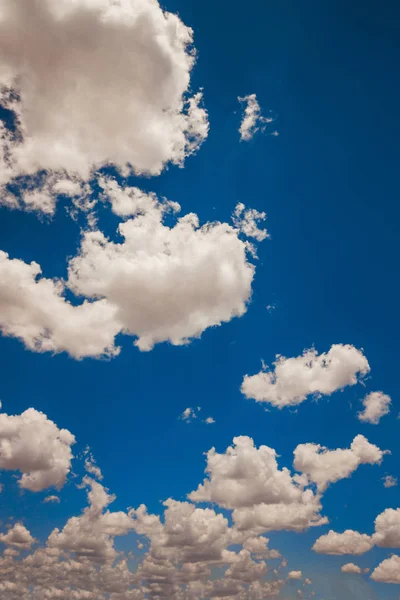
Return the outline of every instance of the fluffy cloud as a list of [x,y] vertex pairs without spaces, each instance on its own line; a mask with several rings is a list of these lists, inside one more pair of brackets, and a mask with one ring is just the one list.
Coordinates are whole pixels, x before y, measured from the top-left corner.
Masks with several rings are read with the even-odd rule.
[[400,556],[394,555],[389,558],[385,560],[377,566],[371,575],[372,579],[377,582],[387,583],[400,584]]
[[377,516],[375,523],[375,533],[373,537],[375,544],[381,547],[392,548],[400,548],[400,508],[396,509],[387,509]]
[[114,345],[114,339],[121,327],[116,318],[116,308],[104,300],[90,302],[84,301],[80,306],[74,306],[64,298],[65,285],[61,281],[48,279],[41,277],[41,268],[35,261],[29,264],[17,259],[12,259],[4,252],[0,251],[0,278],[3,284],[0,291],[0,328],[3,335],[20,339],[31,350],[39,352],[57,352],[66,351],[75,358],[90,356],[114,355],[118,352]]
[[288,579],[294,580],[298,580],[302,579],[302,572],[300,571],[290,571],[288,574]]
[[[0,0],[0,86],[3,90],[1,101],[13,117],[17,131],[8,130],[2,124],[0,151],[0,182],[6,183],[21,175],[34,175],[44,170],[59,174],[88,178],[92,170],[111,162],[122,170],[157,175],[169,161],[181,165],[185,158],[196,150],[208,134],[207,114],[201,106],[201,93],[188,97],[191,70],[195,61],[195,54],[191,48],[192,32],[176,15],[163,11],[156,0],[125,0],[117,3],[110,0],[37,0],[32,13],[30,0]],[[26,203],[27,208],[52,210],[52,198],[40,199],[40,190],[37,198],[31,197]]]
[[380,391],[378,392],[371,392],[364,398],[363,402],[364,410],[358,413],[358,419],[363,422],[374,424],[378,424],[381,418],[390,412],[391,398],[387,395]]
[[267,402],[279,408],[301,404],[309,395],[328,395],[347,386],[354,385],[358,382],[359,378],[367,374],[370,370],[368,362],[362,352],[351,345],[336,344],[332,346],[328,352],[319,355],[315,349],[305,350],[301,356],[290,358],[278,355],[274,365],[274,371],[264,370],[253,376],[245,375],[241,389],[244,395],[259,402]]
[[374,545],[372,537],[365,534],[361,534],[352,530],[346,530],[344,533],[340,534],[330,530],[328,534],[322,536],[317,539],[312,549],[316,552],[321,554],[338,555],[344,555],[348,554],[353,555],[360,555],[371,550]]
[[85,558],[96,563],[112,563],[117,556],[114,546],[114,537],[124,535],[133,529],[133,521],[125,512],[111,512],[104,509],[115,500],[115,496],[108,494],[106,489],[99,483],[86,476],[82,482],[89,488],[88,494],[89,504],[81,516],[70,518],[62,530],[55,529],[48,538],[48,546],[62,551],[73,552],[75,556]]
[[319,490],[323,491],[327,488],[329,484],[348,477],[362,464],[380,464],[385,453],[376,446],[372,444],[362,435],[357,435],[354,439],[349,449],[342,449],[330,450],[318,444],[301,444],[294,450],[294,465],[296,469],[307,475],[310,480],[317,484]]
[[327,521],[318,514],[321,508],[319,500],[311,490],[305,490],[301,477],[291,475],[290,471],[284,467],[281,471],[278,467],[275,450],[266,446],[255,447],[252,439],[246,436],[240,436],[235,438],[224,454],[219,454],[213,447],[207,454],[207,477],[197,489],[189,494],[189,499],[195,502],[212,502],[224,508],[233,510],[233,520],[239,530],[253,530],[260,532],[283,529],[301,530]]
[[8,530],[7,534],[0,534],[0,542],[8,546],[11,546],[17,549],[25,549],[30,548],[35,541],[28,529],[21,523],[17,523]]
[[43,503],[53,503],[58,504],[60,503],[60,499],[58,496],[54,495],[49,495],[51,496],[48,496],[43,499]]
[[75,442],[75,438],[68,430],[60,429],[42,413],[30,408],[20,415],[10,416],[4,413],[0,414],[0,469],[17,470],[24,473],[18,482],[21,488],[37,492],[53,486],[59,489],[64,485],[66,477],[70,470],[72,456],[71,447]]
[[[136,215],[120,225],[118,231],[124,242],[114,243],[98,230],[86,231],[83,235],[80,251],[69,263],[67,282],[40,277],[41,269],[37,263],[27,264],[0,251],[0,276],[4,284],[0,296],[0,328],[3,334],[21,339],[29,349],[42,352],[67,352],[75,358],[118,355],[115,338],[119,332],[137,337],[135,344],[142,350],[151,350],[156,343],[168,341],[175,345],[183,344],[201,335],[204,330],[243,315],[247,310],[255,268],[248,260],[249,243],[240,239],[240,223],[235,227],[222,223],[208,223],[200,227],[197,216],[189,214],[181,218],[171,227],[163,223],[168,210],[178,211],[178,207],[169,201],[160,202],[154,197],[135,208]],[[118,194],[129,196],[131,188],[122,189],[113,182],[103,183],[109,199]],[[86,299],[78,306],[65,299],[66,287]]]
[[341,572],[346,573],[358,574],[362,574],[363,570],[358,566],[353,563],[347,563],[341,567]]
[[383,484],[385,488],[389,488],[394,487],[398,485],[398,481],[397,478],[390,475],[388,475],[383,478],[384,484]]
[[247,96],[238,98],[239,102],[245,105],[242,119],[239,130],[241,141],[250,141],[259,130],[264,131],[267,124],[271,123],[274,119],[262,117],[261,109],[257,99],[256,94],[251,94]]

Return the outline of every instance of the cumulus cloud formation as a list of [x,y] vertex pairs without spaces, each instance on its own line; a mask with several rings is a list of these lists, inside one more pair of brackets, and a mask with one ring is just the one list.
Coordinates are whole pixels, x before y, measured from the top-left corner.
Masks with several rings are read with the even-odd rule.
[[328,534],[323,535],[317,539],[312,549],[319,554],[342,555],[350,554],[351,555],[360,555],[371,550],[374,545],[372,537],[365,534],[361,534],[352,530],[346,530],[344,533],[340,534],[330,530]]
[[[118,232],[124,241],[116,243],[107,238],[100,230],[84,231],[78,254],[69,261],[67,282],[41,277],[41,268],[35,261],[29,264],[0,252],[0,276],[4,284],[0,293],[0,329],[4,335],[20,338],[29,349],[40,352],[68,352],[73,358],[114,356],[120,352],[114,341],[119,332],[136,337],[135,345],[142,351],[151,350],[155,344],[167,341],[175,345],[182,345],[199,336],[208,328],[219,325],[245,313],[250,299],[255,267],[248,259],[249,244],[240,238],[240,222],[236,228],[226,223],[210,223],[200,226],[198,218],[193,212],[177,219],[173,226],[166,225],[164,219],[167,213],[179,211],[179,205],[147,196],[132,208],[135,215],[119,225]],[[114,181],[103,179],[103,187],[109,199],[124,197],[131,201],[132,188],[121,189]],[[67,288],[84,300],[74,305],[64,297]]]
[[377,516],[375,523],[375,533],[373,537],[374,541],[377,546],[389,548],[400,548],[400,508],[396,509],[387,509]]
[[31,547],[35,541],[28,529],[21,523],[17,523],[8,530],[7,534],[0,534],[0,541],[7,546],[13,547],[17,549],[27,549]]
[[305,350],[301,356],[290,358],[278,355],[273,370],[264,370],[253,376],[245,375],[240,391],[248,398],[251,398],[259,402],[265,402],[279,408],[301,404],[309,396],[330,395],[336,391],[358,383],[359,379],[370,371],[368,361],[362,352],[351,345],[334,344],[327,353],[318,354],[315,349]]
[[42,413],[30,408],[20,415],[10,416],[4,413],[0,414],[0,469],[22,472],[22,476],[18,481],[20,487],[34,492],[38,492],[50,487],[61,488],[64,484],[71,467],[72,452],[70,447],[76,442],[74,437],[67,429],[60,429]]
[[232,519],[239,530],[253,530],[259,533],[276,530],[300,530],[326,523],[327,519],[320,515],[321,506],[319,498],[309,489],[303,489],[307,482],[297,475],[292,476],[288,468],[278,469],[276,451],[266,446],[255,447],[253,440],[246,436],[240,436],[233,439],[233,446],[228,447],[224,454],[219,454],[213,447],[207,454],[207,478],[187,497],[194,502],[211,502],[228,509],[233,510]]
[[28,264],[20,260],[10,258],[7,253],[0,251],[0,277],[2,284],[0,291],[0,329],[3,335],[20,339],[28,349],[38,352],[68,352],[73,358],[81,358],[85,356],[113,356],[119,352],[114,345],[114,338],[121,329],[116,316],[116,309],[105,300],[91,302],[85,301],[77,307],[65,299],[65,285],[62,281],[49,279],[41,276],[41,268],[35,261]]
[[386,559],[375,568],[371,575],[371,579],[377,582],[397,584],[400,584],[400,556],[392,555],[390,558]]
[[341,572],[346,573],[358,574],[362,574],[363,570],[358,566],[353,563],[347,563],[341,567]]
[[[256,96],[256,94],[251,94],[244,97],[238,97],[239,102],[245,106],[239,130],[241,141],[250,141],[258,131],[265,131],[266,125],[274,121],[273,119],[262,116],[260,106]],[[273,132],[273,136],[277,134],[277,132]]]
[[363,422],[374,424],[378,424],[381,418],[390,412],[391,398],[387,395],[380,391],[378,392],[371,392],[364,398],[363,402],[364,410],[358,413],[358,419]]
[[302,579],[302,572],[300,571],[290,571],[288,574],[288,579],[294,580],[298,580]]
[[385,453],[376,446],[372,444],[362,435],[357,435],[354,439],[349,449],[340,449],[330,450],[318,444],[307,443],[298,445],[294,452],[294,465],[297,470],[302,472],[313,482],[317,484],[319,490],[323,491],[327,488],[329,484],[349,477],[361,464],[380,464]]
[[[163,11],[157,0],[124,0],[120,2],[109,0],[36,0],[33,11],[31,0],[0,1],[0,102],[12,115],[15,127],[9,131],[2,123],[0,134],[0,183],[6,184],[21,176],[35,176],[44,171],[55,173],[60,176],[88,178],[93,170],[111,162],[122,171],[158,175],[167,163],[182,164],[186,157],[197,150],[208,134],[207,112],[201,107],[202,93],[187,96],[195,54],[192,48],[192,32],[176,15]],[[54,206],[53,192],[44,199],[39,187],[38,194],[15,199],[25,208],[52,211]]]

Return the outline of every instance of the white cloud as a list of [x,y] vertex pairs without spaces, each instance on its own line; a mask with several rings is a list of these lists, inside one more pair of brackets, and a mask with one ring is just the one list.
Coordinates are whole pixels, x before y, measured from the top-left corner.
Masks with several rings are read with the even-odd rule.
[[184,421],[189,422],[197,418],[197,412],[199,412],[199,407],[197,407],[197,409],[189,407],[188,406],[182,413],[179,418]]
[[43,503],[53,503],[58,504],[60,503],[60,499],[58,496],[54,495],[49,495],[51,496],[48,496],[43,499]]
[[28,549],[34,544],[35,540],[32,536],[28,529],[21,523],[17,523],[8,530],[7,534],[0,534],[0,542],[8,546],[11,546],[17,549]]
[[278,355],[274,365],[274,371],[264,370],[253,376],[245,375],[240,391],[248,398],[252,398],[259,402],[267,402],[279,408],[301,404],[309,395],[330,395],[334,392],[348,386],[356,384],[362,376],[366,375],[370,370],[368,362],[362,352],[351,345],[336,344],[332,346],[328,352],[319,355],[315,349],[305,350],[301,356],[290,358]]
[[394,487],[398,485],[398,481],[397,478],[390,475],[388,475],[383,478],[384,484],[383,484],[385,488],[389,488]]
[[216,421],[215,420],[213,417],[208,417],[205,419],[205,423],[208,424],[215,424]]
[[288,579],[294,580],[298,580],[302,579],[302,571],[290,571],[288,574]]
[[242,233],[248,237],[252,237],[260,242],[269,237],[269,235],[265,228],[261,230],[258,226],[258,223],[266,220],[266,212],[260,212],[254,209],[247,209],[243,203],[238,203],[235,209],[233,217],[233,223]]
[[[27,264],[20,260],[10,259],[6,253],[0,251],[0,275],[3,285],[0,295],[0,328],[3,334],[21,339],[29,349],[36,351],[68,352],[73,358],[115,356],[120,350],[115,344],[116,334],[123,333],[137,337],[135,344],[142,351],[151,350],[156,343],[168,341],[175,345],[187,344],[191,339],[200,337],[204,330],[243,315],[247,310],[255,268],[248,260],[249,243],[239,238],[239,230],[225,223],[207,223],[200,227],[197,216],[191,213],[177,220],[174,226],[168,226],[163,222],[167,211],[178,211],[177,204],[146,197],[134,217],[119,225],[118,233],[125,239],[120,243],[111,242],[101,231],[94,230],[84,232],[78,255],[70,260],[67,282],[40,277],[42,268],[36,263]],[[115,196],[125,195],[130,199],[131,187],[123,190],[110,180],[106,183],[103,177],[103,186],[111,200]],[[77,295],[87,297],[80,305],[74,305],[65,299],[66,286]]]
[[2,282],[0,293],[0,328],[3,335],[20,339],[31,350],[39,352],[57,352],[66,351],[75,358],[87,356],[115,355],[118,351],[114,346],[114,339],[121,327],[116,318],[116,309],[104,300],[90,302],[84,301],[80,306],[74,306],[64,298],[65,285],[60,281],[41,277],[41,268],[35,261],[29,264],[17,259],[12,259],[4,252],[0,251],[0,278]]
[[341,572],[346,573],[358,574],[362,574],[363,572],[363,570],[358,566],[353,563],[347,563],[341,567]]
[[[267,124],[271,123],[274,119],[270,118],[266,118],[261,115],[261,109],[257,99],[256,94],[251,94],[244,97],[238,97],[239,103],[245,104],[245,106],[241,123],[239,130],[241,140],[246,141],[250,141],[259,130],[264,131]],[[274,132],[273,135],[277,135]]]
[[100,467],[97,465],[95,460],[91,452],[89,447],[86,447],[85,452],[85,457],[86,455],[84,466],[86,472],[93,476],[98,480],[101,481],[103,477]]
[[240,436],[233,439],[233,446],[229,447],[224,454],[218,454],[213,447],[207,454],[207,477],[197,489],[189,494],[189,499],[195,502],[212,502],[224,508],[233,510],[233,521],[239,530],[253,530],[259,533],[280,529],[299,530],[326,523],[326,519],[320,516],[321,503],[311,490],[305,490],[301,477],[291,475],[288,469],[279,470],[277,463],[275,450],[266,446],[255,447],[252,439],[246,436]]
[[328,534],[323,535],[317,539],[312,549],[319,554],[340,555],[344,555],[348,554],[353,555],[360,555],[371,550],[374,545],[374,542],[372,537],[365,534],[361,534],[352,530],[347,530],[340,534],[330,530]]
[[363,402],[364,410],[358,413],[358,419],[363,422],[374,424],[378,424],[381,418],[390,412],[391,398],[382,392],[370,392],[364,399]]
[[371,576],[372,579],[377,582],[397,584],[400,584],[400,556],[392,555],[390,558],[386,559],[376,567]]
[[389,548],[400,548],[400,508],[396,509],[387,509],[377,516],[375,523],[375,533],[373,537],[374,541],[377,546]]
[[[2,101],[16,116],[18,135],[3,129],[1,133],[0,156],[0,182],[7,183],[17,176],[35,174],[44,169],[65,177],[65,173],[87,179],[93,169],[112,162],[124,172],[132,168],[136,173],[159,174],[168,162],[179,164],[199,147],[208,134],[207,112],[201,107],[201,92],[187,98],[195,55],[191,48],[192,32],[177,16],[163,11],[156,0],[124,0],[118,3],[108,0],[37,0],[33,14],[29,11],[30,0],[0,0],[0,85],[3,89]],[[28,198],[20,198],[23,206],[51,212],[54,208],[54,199],[39,189]]]
[[75,438],[68,430],[60,429],[42,413],[30,408],[20,415],[12,416],[5,414],[0,414],[0,469],[19,471],[23,473],[18,482],[21,488],[37,492],[52,487],[59,489],[64,485],[66,477],[70,470],[72,456],[71,447],[75,442]]
[[376,446],[372,444],[362,435],[357,435],[354,439],[349,449],[342,449],[330,450],[318,444],[307,443],[298,445],[294,452],[294,465],[297,470],[305,474],[312,481],[317,484],[319,490],[323,491],[327,488],[329,484],[349,477],[361,464],[380,464],[385,453]]

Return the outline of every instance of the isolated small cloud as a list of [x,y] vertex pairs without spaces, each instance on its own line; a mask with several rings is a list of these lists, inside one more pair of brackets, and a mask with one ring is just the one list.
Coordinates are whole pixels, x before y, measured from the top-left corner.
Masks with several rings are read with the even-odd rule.
[[182,413],[179,418],[184,421],[186,422],[190,422],[193,420],[198,418],[198,414],[202,408],[198,407],[194,408],[188,407]]
[[[251,94],[244,97],[238,97],[239,102],[245,105],[241,123],[239,128],[240,138],[243,141],[250,141],[258,131],[265,131],[266,126],[274,121],[271,117],[267,118],[262,115],[260,106],[257,99],[256,94]],[[273,132],[273,135],[277,135],[279,132]]]
[[396,477],[389,475],[388,475],[383,478],[384,483],[383,484],[385,488],[389,488],[394,487],[398,485],[398,480]]
[[26,549],[31,547],[35,541],[28,529],[21,523],[17,523],[5,534],[0,534],[0,542],[8,546],[11,546],[18,549]]
[[302,571],[290,571],[288,574],[288,579],[294,580],[298,580],[302,579]]
[[361,574],[363,573],[363,569],[353,563],[346,563],[348,564],[344,564],[341,568],[341,572],[346,573],[357,574]]
[[328,352],[319,355],[315,349],[304,350],[302,355],[292,358],[288,358],[278,355],[273,370],[265,369],[253,376],[245,375],[241,388],[242,393],[248,398],[252,398],[259,402],[266,402],[278,408],[297,405],[303,402],[310,396],[330,395],[336,391],[355,384],[370,371],[368,361],[362,352],[351,345],[337,344],[332,346]]
[[58,504],[60,503],[60,499],[58,496],[54,495],[51,495],[44,498],[43,503],[53,503]]
[[364,410],[358,413],[358,420],[372,424],[378,424],[381,418],[390,412],[391,398],[387,395],[380,391],[370,393],[364,398],[363,402]]
[[216,422],[214,418],[212,417],[208,417],[205,419],[205,423],[208,424],[214,424]]

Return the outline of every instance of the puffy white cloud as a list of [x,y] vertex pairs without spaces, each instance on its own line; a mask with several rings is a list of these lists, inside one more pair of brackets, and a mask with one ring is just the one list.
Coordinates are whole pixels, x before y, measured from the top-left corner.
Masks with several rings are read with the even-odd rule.
[[395,509],[387,509],[377,516],[375,523],[375,533],[373,537],[374,543],[380,547],[395,548],[400,548],[400,508]]
[[[0,0],[0,86],[3,90],[1,103],[14,113],[17,132],[7,130],[2,124],[0,151],[0,182],[6,183],[21,175],[34,175],[43,170],[88,178],[92,170],[113,162],[120,170],[157,175],[168,162],[179,164],[199,147],[208,134],[207,112],[201,107],[201,93],[188,97],[191,70],[195,61],[195,54],[191,48],[192,32],[176,15],[163,11],[156,0],[73,0],[37,0],[32,13],[30,0]],[[27,207],[52,211],[54,200],[41,197],[27,199]]]
[[362,574],[363,570],[358,566],[353,563],[347,563],[341,567],[341,572],[346,573],[358,574]]
[[290,571],[288,574],[288,579],[294,580],[298,580],[302,579],[302,571]]
[[0,251],[0,278],[2,282],[0,293],[0,329],[3,335],[20,339],[31,350],[39,352],[58,352],[65,351],[75,358],[90,356],[114,355],[119,352],[114,346],[114,338],[121,328],[116,318],[116,308],[103,299],[93,302],[85,301],[78,306],[74,306],[64,298],[65,285],[59,280],[52,280],[41,277],[41,268],[35,261],[29,264],[17,259],[12,259],[4,252]]
[[8,546],[11,546],[18,549],[25,549],[30,548],[35,541],[28,529],[21,523],[17,523],[12,527],[10,528],[6,534],[0,534],[0,542]]
[[377,582],[387,583],[400,584],[400,556],[392,555],[390,558],[386,559],[376,567],[371,576],[372,579]]
[[230,320],[245,313],[251,293],[251,286],[254,274],[254,265],[247,261],[247,244],[239,239],[238,230],[225,223],[209,223],[200,227],[197,215],[189,214],[179,219],[173,228],[163,224],[165,212],[170,209],[170,203],[149,204],[148,209],[119,225],[118,231],[125,240],[121,243],[115,243],[106,238],[100,231],[89,231],[84,234],[79,254],[70,261],[68,283],[74,293],[93,299],[104,298],[116,311],[116,317],[123,332],[137,337],[136,345],[142,350],[151,350],[156,343],[167,341],[175,345],[187,343],[189,339],[199,337],[204,330]]
[[270,118],[262,117],[260,105],[255,94],[251,94],[244,97],[238,97],[239,102],[245,105],[242,119],[239,130],[241,141],[250,141],[259,130],[264,131],[267,124],[271,123],[274,119]]
[[390,475],[388,475],[383,478],[384,484],[383,484],[385,488],[389,488],[394,487],[398,485],[398,481],[397,478]]
[[213,417],[208,417],[205,419],[205,423],[208,424],[215,424],[216,421],[215,420]]
[[301,404],[309,395],[328,395],[347,386],[354,385],[365,375],[370,371],[368,361],[362,352],[351,345],[334,344],[327,353],[318,354],[315,349],[305,350],[301,356],[290,358],[278,355],[274,365],[274,371],[264,370],[253,376],[246,375],[241,386],[242,393],[248,398],[252,398],[259,402],[267,402],[278,408]]
[[390,412],[391,398],[382,392],[370,392],[364,399],[363,402],[364,410],[358,413],[358,419],[363,422],[374,424],[378,424],[381,418]]
[[373,537],[351,530],[347,530],[340,534],[330,530],[328,533],[318,538],[312,548],[316,552],[321,554],[338,555],[343,555],[347,554],[356,555],[360,555],[371,550],[374,545]]
[[[0,294],[0,329],[3,334],[21,339],[29,349],[41,352],[68,352],[73,358],[115,356],[120,350],[115,344],[116,334],[123,333],[134,336],[140,350],[151,350],[156,343],[168,341],[175,345],[187,344],[191,338],[200,337],[204,330],[243,315],[247,310],[255,268],[248,258],[249,244],[239,238],[240,230],[225,223],[207,223],[200,227],[197,216],[189,214],[181,218],[171,228],[164,223],[166,212],[177,209],[173,203],[152,198],[139,207],[134,217],[121,224],[118,230],[124,239],[122,243],[114,243],[98,230],[86,231],[83,235],[80,251],[69,263],[68,282],[40,277],[42,268],[36,263],[27,264],[21,260],[10,259],[6,253],[0,251],[0,275],[3,285]],[[130,188],[123,190],[111,180],[104,184],[108,195],[130,194]],[[78,296],[87,297],[78,306],[67,301],[64,294],[67,286]]]
[[327,488],[329,484],[348,477],[362,464],[380,464],[385,453],[376,446],[372,444],[362,435],[357,435],[354,439],[349,449],[342,449],[330,450],[318,444],[307,443],[298,445],[294,452],[294,465],[297,470],[303,473],[313,482],[317,484],[319,490],[323,491]]
[[117,556],[114,546],[114,537],[125,535],[133,528],[133,521],[129,515],[123,512],[111,512],[104,509],[115,500],[115,496],[108,494],[106,489],[99,483],[86,476],[82,482],[89,487],[88,493],[89,505],[80,517],[71,517],[61,531],[56,528],[50,535],[47,542],[49,547],[64,551],[73,552],[75,556],[87,559],[96,563],[112,563]]
[[252,237],[260,242],[270,236],[266,230],[267,229],[260,229],[257,224],[266,220],[266,212],[260,212],[254,209],[247,209],[243,203],[238,203],[235,209],[233,217],[233,223],[242,233],[248,237]]
[[213,447],[207,454],[207,477],[197,489],[189,494],[189,499],[195,502],[211,502],[225,508],[233,510],[232,516],[235,524],[239,530],[253,530],[260,533],[278,529],[300,530],[316,525],[326,523],[326,519],[320,516],[321,503],[311,490],[304,490],[304,482],[301,477],[291,475],[287,468],[280,470],[277,463],[275,450],[266,446],[255,447],[252,439],[246,436],[240,436],[233,439],[233,446],[228,447],[224,454],[219,454]]
[[0,413],[0,469],[17,470],[23,473],[18,482],[21,488],[37,492],[52,487],[59,489],[64,485],[66,477],[70,470],[72,457],[71,446],[76,442],[74,437],[67,429],[60,429],[42,413],[30,408],[20,415],[10,416],[4,413]]

